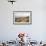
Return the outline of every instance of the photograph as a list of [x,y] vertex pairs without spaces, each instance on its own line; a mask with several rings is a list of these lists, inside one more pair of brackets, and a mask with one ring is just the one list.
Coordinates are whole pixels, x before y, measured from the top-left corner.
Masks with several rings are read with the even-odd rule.
[[13,24],[32,24],[32,11],[14,11],[13,14]]

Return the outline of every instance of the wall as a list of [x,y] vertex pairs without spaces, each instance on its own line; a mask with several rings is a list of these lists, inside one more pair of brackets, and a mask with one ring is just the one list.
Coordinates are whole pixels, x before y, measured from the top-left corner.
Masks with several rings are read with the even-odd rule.
[[[46,5],[42,3],[44,2],[41,0],[17,0],[16,3],[15,2],[13,6],[10,2],[8,4],[7,0],[0,0],[0,40],[9,40],[13,39],[13,40],[18,36],[16,35],[20,32],[23,32],[31,34],[31,38],[38,41],[42,40],[46,40],[46,38],[44,38],[46,34],[46,32],[45,34],[46,30],[45,32],[46,28],[44,27],[46,27],[45,23],[46,23],[45,21],[46,17],[44,13],[46,12],[42,10],[44,10],[43,6]],[[13,11],[32,11],[32,25],[14,25],[13,22]]]

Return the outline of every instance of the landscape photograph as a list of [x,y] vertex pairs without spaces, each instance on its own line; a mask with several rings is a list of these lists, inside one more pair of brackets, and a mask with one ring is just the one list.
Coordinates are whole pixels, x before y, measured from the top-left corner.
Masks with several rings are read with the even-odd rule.
[[14,23],[15,24],[32,24],[32,14],[29,12],[14,12],[14,18],[13,16],[14,20],[13,19]]

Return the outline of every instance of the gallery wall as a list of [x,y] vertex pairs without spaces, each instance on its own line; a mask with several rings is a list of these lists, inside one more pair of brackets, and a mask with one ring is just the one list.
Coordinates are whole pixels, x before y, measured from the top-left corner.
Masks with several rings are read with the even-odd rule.
[[[45,32],[46,28],[45,29],[46,26],[46,21],[45,23],[46,18],[45,14],[46,16],[45,11],[43,6],[45,5],[42,0],[17,0],[13,5],[9,2],[6,0],[0,0],[0,41],[3,40],[15,40],[19,32],[23,32],[27,33],[31,35],[31,39],[39,41],[42,40],[46,40],[46,36],[45,38],[46,32],[45,34],[46,30]],[[13,22],[13,11],[32,11],[32,24],[30,25],[14,25]]]

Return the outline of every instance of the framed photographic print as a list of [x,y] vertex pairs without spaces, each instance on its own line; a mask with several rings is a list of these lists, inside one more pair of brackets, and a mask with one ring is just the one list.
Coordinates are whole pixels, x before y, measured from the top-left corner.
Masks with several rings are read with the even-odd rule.
[[32,11],[13,11],[13,24],[21,25],[24,24],[32,24]]

